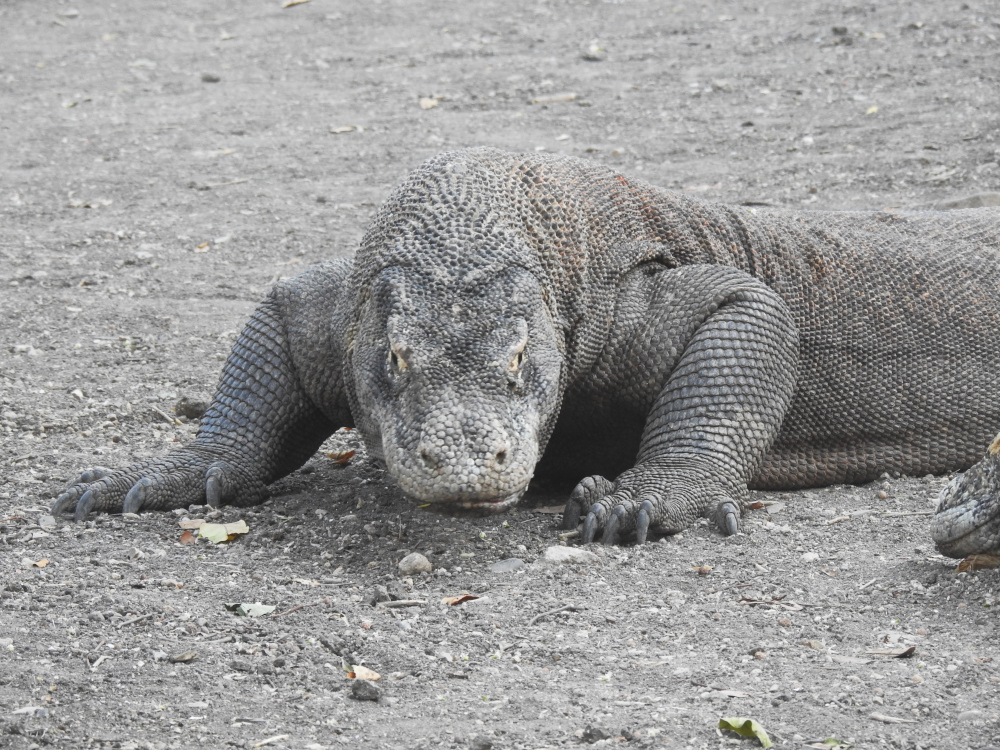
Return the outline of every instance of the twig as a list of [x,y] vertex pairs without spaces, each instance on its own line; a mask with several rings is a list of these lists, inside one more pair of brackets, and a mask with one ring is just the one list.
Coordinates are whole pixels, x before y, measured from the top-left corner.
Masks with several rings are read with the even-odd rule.
[[891,517],[920,516],[934,515],[937,511],[931,510],[926,511],[892,512],[886,512],[884,516]]
[[120,628],[129,625],[154,617],[154,613],[149,613],[147,614],[131,618],[120,623],[117,627]]
[[863,590],[874,583],[879,580],[878,576],[858,587],[859,590]]
[[313,606],[317,603],[314,602],[297,605],[285,611],[271,615],[272,618],[276,618],[310,606]]
[[151,406],[152,410],[162,416],[168,423],[176,425],[181,425],[182,423],[178,420],[171,417],[161,410],[155,406]]
[[560,540],[566,540],[580,536],[581,531],[578,529],[561,533],[558,536]]
[[575,605],[566,605],[561,607],[544,612],[537,615],[529,621],[528,626],[532,626],[541,619],[552,615],[567,611],[577,612],[582,611],[586,608]]
[[245,183],[249,181],[249,178],[244,178],[220,183],[208,183],[204,186],[208,188],[213,188],[233,185]]
[[108,658],[108,654],[101,654],[90,666],[91,671],[95,671],[102,662]]
[[421,606],[427,604],[427,600],[396,600],[392,601],[380,602],[379,604],[388,608],[398,608],[416,606]]

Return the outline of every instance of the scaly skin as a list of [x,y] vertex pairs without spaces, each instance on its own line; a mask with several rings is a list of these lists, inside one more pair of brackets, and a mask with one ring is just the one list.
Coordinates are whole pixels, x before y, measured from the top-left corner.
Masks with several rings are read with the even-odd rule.
[[353,261],[334,261],[280,284],[255,313],[224,367],[220,389],[194,443],[164,458],[105,475],[87,475],[56,502],[58,512],[167,509],[202,500],[249,504],[264,499],[266,485],[302,464],[323,438],[339,427],[356,423],[370,452],[412,497],[459,512],[494,513],[517,502],[535,473],[582,478],[568,501],[565,524],[584,522],[583,541],[680,531],[700,515],[712,516],[725,533],[737,532],[748,487],[781,489],[870,480],[884,472],[939,473],[970,467],[1000,421],[995,361],[1000,342],[1000,212],[991,209],[900,214],[757,211],[695,201],[575,159],[473,149],[440,155],[415,170],[378,211]]

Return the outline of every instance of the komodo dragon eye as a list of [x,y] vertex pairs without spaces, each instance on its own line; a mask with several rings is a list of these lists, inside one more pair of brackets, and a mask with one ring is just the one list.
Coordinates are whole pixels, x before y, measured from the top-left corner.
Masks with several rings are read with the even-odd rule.
[[525,344],[522,344],[513,355],[508,365],[508,371],[512,373],[518,373],[521,369],[526,358],[525,348]]
[[397,347],[390,347],[389,358],[390,369],[395,374],[402,374],[407,370],[408,364],[403,351]]

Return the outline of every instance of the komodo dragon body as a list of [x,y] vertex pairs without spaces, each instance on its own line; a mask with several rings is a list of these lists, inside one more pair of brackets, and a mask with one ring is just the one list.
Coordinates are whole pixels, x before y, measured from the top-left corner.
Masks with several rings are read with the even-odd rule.
[[[457,512],[493,513],[517,503],[535,473],[583,478],[569,497],[564,521],[572,529],[584,519],[583,541],[676,532],[703,514],[714,518],[724,533],[736,533],[748,488],[783,489],[870,481],[884,472],[937,474],[970,467],[1000,424],[1000,212],[991,209],[918,213],[757,210],[706,203],[632,180],[610,169],[571,158],[512,154],[482,147],[439,155],[416,169],[378,211],[353,260],[333,260],[277,285],[252,316],[225,364],[217,392],[192,444],[120,471],[92,469],[56,501],[54,510],[84,518],[92,511],[166,510],[196,503],[250,505],[265,499],[267,485],[301,466],[336,428],[357,425],[369,451],[411,497]],[[989,524],[961,498],[938,543],[964,553],[961,540]]]

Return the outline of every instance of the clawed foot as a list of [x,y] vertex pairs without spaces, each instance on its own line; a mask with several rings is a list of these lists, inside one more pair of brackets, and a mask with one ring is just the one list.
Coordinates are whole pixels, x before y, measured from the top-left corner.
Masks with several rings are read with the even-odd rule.
[[267,497],[266,487],[262,482],[234,464],[191,449],[183,449],[163,458],[145,462],[119,471],[98,467],[85,471],[74,484],[58,497],[52,507],[52,514],[57,517],[71,514],[76,522],[85,521],[92,512],[115,512],[136,513],[146,510],[170,510],[194,504],[207,504],[216,507],[226,504],[244,506],[259,504]]
[[[667,484],[671,489],[654,488],[656,477],[651,481],[634,470],[623,474],[615,483],[601,476],[587,477],[576,486],[566,505],[563,520],[564,529],[575,529],[583,519],[581,541],[585,544],[594,542],[600,532],[600,543],[613,546],[622,538],[634,535],[637,544],[645,544],[650,528],[665,534],[675,534],[687,527],[700,515],[712,517],[721,532],[728,537],[740,531],[741,506],[736,500],[713,493],[706,494],[704,487],[679,485],[673,482]],[[719,499],[706,501],[705,498],[714,496]]]

